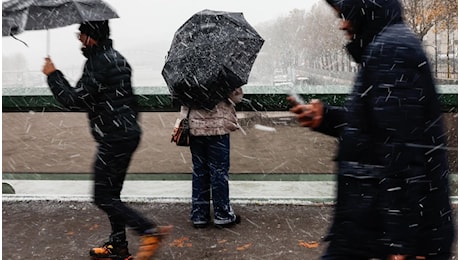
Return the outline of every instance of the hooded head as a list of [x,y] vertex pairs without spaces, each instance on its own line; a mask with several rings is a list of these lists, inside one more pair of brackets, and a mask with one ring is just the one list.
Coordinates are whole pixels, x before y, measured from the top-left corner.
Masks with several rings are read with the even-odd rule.
[[370,42],[372,42],[375,36],[381,32],[386,26],[393,24],[402,22],[402,8],[399,0],[326,0],[328,4],[338,11],[341,18],[351,22],[355,35],[351,42],[347,46],[348,51],[357,62],[360,62],[364,50]]
[[110,29],[108,24],[108,20],[104,20],[106,21],[91,21],[85,22],[80,24],[79,30],[80,32],[87,35],[98,42],[106,40],[110,37]]

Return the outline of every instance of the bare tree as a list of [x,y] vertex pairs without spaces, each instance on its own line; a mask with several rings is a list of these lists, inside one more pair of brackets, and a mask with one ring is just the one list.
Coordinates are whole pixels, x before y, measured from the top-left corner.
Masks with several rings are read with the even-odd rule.
[[[322,1],[313,6],[310,11],[295,9],[286,16],[280,17],[275,20],[256,26],[259,32],[266,41],[251,74],[261,82],[267,83],[273,79],[275,73],[282,73],[286,74],[305,71],[310,72],[316,69],[320,73],[326,71],[351,72],[356,69],[344,48],[346,40],[343,34],[338,28],[339,21],[331,7]],[[405,13],[405,19],[408,24],[421,40],[430,32],[446,32],[447,37],[451,37],[451,33],[457,29],[457,0],[401,0]],[[447,49],[447,58],[449,60],[456,41],[447,40],[448,47],[439,49]],[[347,73],[337,73],[338,77]],[[291,80],[297,75],[289,75]],[[436,45],[436,52],[440,51]],[[450,66],[447,71],[450,72]]]
[[344,48],[346,40],[342,31],[338,29],[339,20],[330,6],[322,2],[315,5],[308,14],[305,22],[309,25],[307,35],[309,35],[307,45],[306,43],[305,48],[308,53],[308,59],[310,59],[310,67],[321,70],[336,71],[351,71],[352,67],[351,66],[352,62]]
[[457,60],[450,56],[456,54],[457,42],[452,38],[451,34],[456,32],[458,28],[458,4],[457,0],[439,0],[440,4],[439,9],[439,15],[442,17],[436,23],[436,29],[434,33],[437,34],[439,30],[439,32],[445,32],[447,38],[445,42],[447,73],[447,78],[451,78],[453,73],[456,68],[455,64]]
[[[265,40],[264,45],[253,69],[253,74],[264,74],[263,78],[272,78],[278,73],[287,75],[289,80],[294,80],[295,76],[295,69],[306,60],[305,43],[308,35],[305,20],[306,14],[306,10],[293,9],[288,16],[278,18],[274,21],[257,26],[257,30]],[[259,67],[263,64],[264,68]]]
[[422,40],[431,29],[437,24],[441,25],[457,24],[457,11],[458,7],[457,0],[401,0],[404,9],[406,21],[412,29],[419,37]]

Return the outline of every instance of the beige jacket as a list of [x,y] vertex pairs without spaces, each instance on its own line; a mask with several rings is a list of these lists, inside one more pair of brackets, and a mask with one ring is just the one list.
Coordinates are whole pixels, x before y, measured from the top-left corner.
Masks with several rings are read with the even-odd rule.
[[[228,99],[217,104],[212,110],[196,109],[191,109],[189,117],[191,135],[196,136],[208,136],[225,135],[240,128],[235,108],[235,104],[241,102],[243,97],[243,91],[241,87],[233,91]],[[188,112],[188,108],[182,105],[180,113],[180,118],[185,118]]]

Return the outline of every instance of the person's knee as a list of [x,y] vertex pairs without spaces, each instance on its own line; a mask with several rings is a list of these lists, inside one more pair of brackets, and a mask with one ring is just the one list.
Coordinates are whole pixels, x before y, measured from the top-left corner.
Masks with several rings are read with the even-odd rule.
[[112,199],[106,196],[99,192],[95,192],[93,201],[95,205],[99,208],[104,210],[105,208],[110,207],[110,206],[112,203]]
[[102,208],[103,203],[104,204],[102,199],[99,198],[95,196],[93,200],[93,202],[98,208]]

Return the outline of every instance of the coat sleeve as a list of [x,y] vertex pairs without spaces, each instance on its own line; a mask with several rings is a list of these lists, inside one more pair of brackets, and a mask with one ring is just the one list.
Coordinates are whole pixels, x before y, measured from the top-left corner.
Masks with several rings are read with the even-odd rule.
[[57,70],[49,75],[47,79],[48,84],[52,93],[54,97],[60,104],[69,109],[74,110],[82,109],[83,103],[79,96],[81,96],[78,89],[71,86],[61,71]]
[[181,119],[186,118],[190,109],[190,108],[187,107],[182,105],[180,108],[179,118]]
[[71,86],[61,71],[57,70],[49,75],[47,81],[51,91],[56,100],[62,105],[66,108],[73,110],[91,110],[92,108],[90,104],[94,104],[94,98],[100,85],[94,76],[91,76],[91,73],[84,71],[82,77],[77,83],[75,87]]
[[339,137],[342,130],[345,125],[345,110],[343,107],[331,106],[327,105],[324,107],[322,123],[318,127],[312,130],[334,137]]

